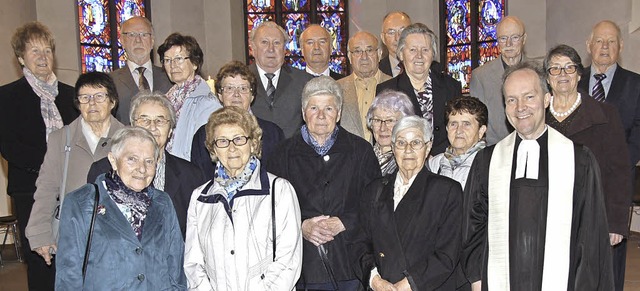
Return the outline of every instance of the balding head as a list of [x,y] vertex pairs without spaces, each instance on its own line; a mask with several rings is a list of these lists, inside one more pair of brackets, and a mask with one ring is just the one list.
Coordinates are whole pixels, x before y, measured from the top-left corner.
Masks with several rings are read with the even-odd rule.
[[623,42],[620,29],[614,22],[607,20],[600,22],[594,26],[590,35],[586,43],[587,47],[587,51],[591,56],[592,64],[599,73],[604,73],[609,67],[618,62],[619,57],[623,47]]
[[300,36],[299,42],[302,49],[302,54],[309,69],[316,74],[321,74],[328,68],[331,54],[331,45],[332,41],[331,36],[325,28],[317,24],[311,24],[304,30]]
[[121,26],[121,31],[120,40],[125,51],[128,60],[138,65],[143,65],[150,60],[150,53],[153,48],[154,42],[154,37],[153,28],[150,21],[147,18],[139,16],[134,16],[123,22]]
[[387,14],[384,18],[382,24],[382,31],[380,36],[383,42],[386,46],[391,56],[396,56],[397,46],[400,35],[403,29],[411,24],[411,20],[409,16],[404,12],[399,11],[395,11]]
[[497,33],[498,45],[500,49],[502,58],[508,66],[515,65],[521,61],[526,41],[526,36],[525,27],[522,21],[518,18],[514,16],[506,16],[497,24]]
[[379,45],[378,40],[373,34],[365,31],[359,31],[348,41],[348,56],[354,73],[361,78],[367,78],[373,76],[378,70],[378,65],[382,52]]

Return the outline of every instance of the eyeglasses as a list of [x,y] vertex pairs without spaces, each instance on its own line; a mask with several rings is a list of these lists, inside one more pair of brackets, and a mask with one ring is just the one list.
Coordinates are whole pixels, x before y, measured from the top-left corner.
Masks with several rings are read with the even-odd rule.
[[390,37],[392,37],[396,35],[400,35],[404,29],[405,28],[402,28],[398,29],[390,29],[385,32],[386,35]]
[[446,125],[448,129],[453,130],[460,128],[467,129],[472,127],[473,125],[471,122],[467,121],[463,121],[461,122],[450,122]]
[[151,119],[147,117],[141,117],[134,119],[134,122],[139,126],[146,127],[150,126],[152,123],[157,127],[162,127],[170,123],[170,119],[161,118]]
[[79,94],[77,98],[79,103],[84,104],[85,104],[89,103],[91,99],[93,99],[95,103],[100,103],[105,102],[108,96],[107,93],[101,92],[92,95],[86,94],[80,95]]
[[229,85],[227,86],[221,87],[222,92],[225,93],[229,94],[236,93],[246,94],[252,91],[252,90],[250,87],[246,86],[233,86]]
[[416,140],[409,141],[409,142],[405,140],[396,140],[394,143],[395,148],[400,150],[404,150],[408,146],[413,150],[419,150],[423,148],[426,144],[426,142],[422,140],[418,139],[414,139]]
[[349,52],[356,57],[359,57],[363,55],[363,53],[365,53],[369,56],[373,55],[374,52],[377,52],[378,49],[376,48],[368,48],[365,50],[357,49]]
[[571,64],[564,67],[559,67],[557,66],[551,67],[547,70],[549,74],[554,76],[556,75],[560,75],[563,70],[566,74],[572,74],[576,72],[578,67],[578,66],[574,64]]
[[191,58],[189,57],[185,57],[177,56],[179,57],[169,58],[165,58],[161,60],[164,65],[168,65],[169,66],[173,63],[177,65],[180,65],[184,63],[185,61],[186,60]]
[[511,40],[512,43],[517,43],[521,41],[524,35],[525,34],[521,34],[519,35],[505,36],[501,36],[497,38],[498,42],[504,44],[505,42],[506,44],[508,40]]
[[232,143],[236,146],[242,146],[246,144],[250,138],[251,137],[243,136],[237,136],[236,138],[230,139],[221,138],[214,141],[214,145],[218,148],[227,148]]
[[383,124],[388,127],[392,127],[398,121],[395,119],[384,119],[371,118],[370,120],[372,125],[375,127],[381,127]]
[[123,32],[122,35],[129,39],[134,39],[138,37],[145,39],[146,39],[150,38],[152,34],[148,32]]

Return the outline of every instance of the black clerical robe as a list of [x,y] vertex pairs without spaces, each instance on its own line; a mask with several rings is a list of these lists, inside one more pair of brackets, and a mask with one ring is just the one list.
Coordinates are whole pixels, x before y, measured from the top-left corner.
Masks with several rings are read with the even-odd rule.
[[[575,174],[573,189],[573,208],[571,222],[568,282],[566,290],[613,290],[611,262],[607,223],[600,179],[599,168],[593,155],[587,147],[574,144]],[[517,136],[514,149],[509,192],[509,279],[511,290],[541,290],[543,273],[549,187],[549,156],[548,133],[544,133],[538,140],[540,147],[539,172],[538,179],[515,178],[517,148],[522,140]],[[478,153],[471,168],[464,194],[465,200],[464,205],[465,211],[462,264],[469,282],[482,281],[482,290],[487,290],[487,271],[489,252],[488,235],[489,198],[488,187],[490,162],[496,145],[486,148]]]

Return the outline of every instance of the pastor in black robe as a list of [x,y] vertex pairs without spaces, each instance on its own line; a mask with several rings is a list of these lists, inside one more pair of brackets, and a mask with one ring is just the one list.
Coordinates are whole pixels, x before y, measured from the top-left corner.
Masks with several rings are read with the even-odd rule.
[[[607,223],[598,164],[590,150],[583,146],[574,144],[575,168],[575,176],[573,188],[573,208],[571,222],[568,285],[567,290],[613,290],[611,259]],[[511,290],[541,290],[542,284],[547,219],[547,206],[549,190],[549,158],[548,131],[537,140],[540,146],[539,173],[538,179],[515,178],[517,148],[522,140],[517,136],[512,163],[509,208],[509,269]],[[487,290],[487,266],[489,249],[487,231],[489,205],[488,196],[489,166],[496,145],[486,148],[478,153],[471,168],[464,194],[465,218],[463,222],[465,243],[463,249],[462,264],[469,282],[482,281],[482,290]]]

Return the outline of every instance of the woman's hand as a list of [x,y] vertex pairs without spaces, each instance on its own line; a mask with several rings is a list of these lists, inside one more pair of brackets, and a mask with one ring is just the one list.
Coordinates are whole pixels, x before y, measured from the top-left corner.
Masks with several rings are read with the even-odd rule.
[[394,285],[397,291],[411,291],[411,288],[407,278],[405,276],[405,278],[395,283]]
[[397,291],[397,288],[391,283],[381,278],[381,276],[377,275],[372,279],[371,286],[371,288],[375,291]]
[[476,281],[471,284],[472,291],[481,291],[481,281]]
[[346,229],[343,224],[339,218],[334,216],[335,217],[330,217],[325,219],[318,222],[320,226],[331,231],[332,235],[332,237],[334,237]]
[[304,238],[312,243],[316,246],[318,246],[333,240],[333,233],[330,229],[326,227],[326,224],[321,224],[320,222],[325,220],[330,217],[322,215],[307,219],[302,222],[302,233]]
[[618,244],[622,241],[623,237],[621,234],[611,233],[609,233],[610,241],[611,246],[614,246]]
[[51,265],[51,261],[53,257],[52,254],[53,254],[57,251],[57,247],[56,244],[51,244],[53,245],[48,245],[36,248],[35,251],[39,255],[44,258],[45,261],[47,265]]

